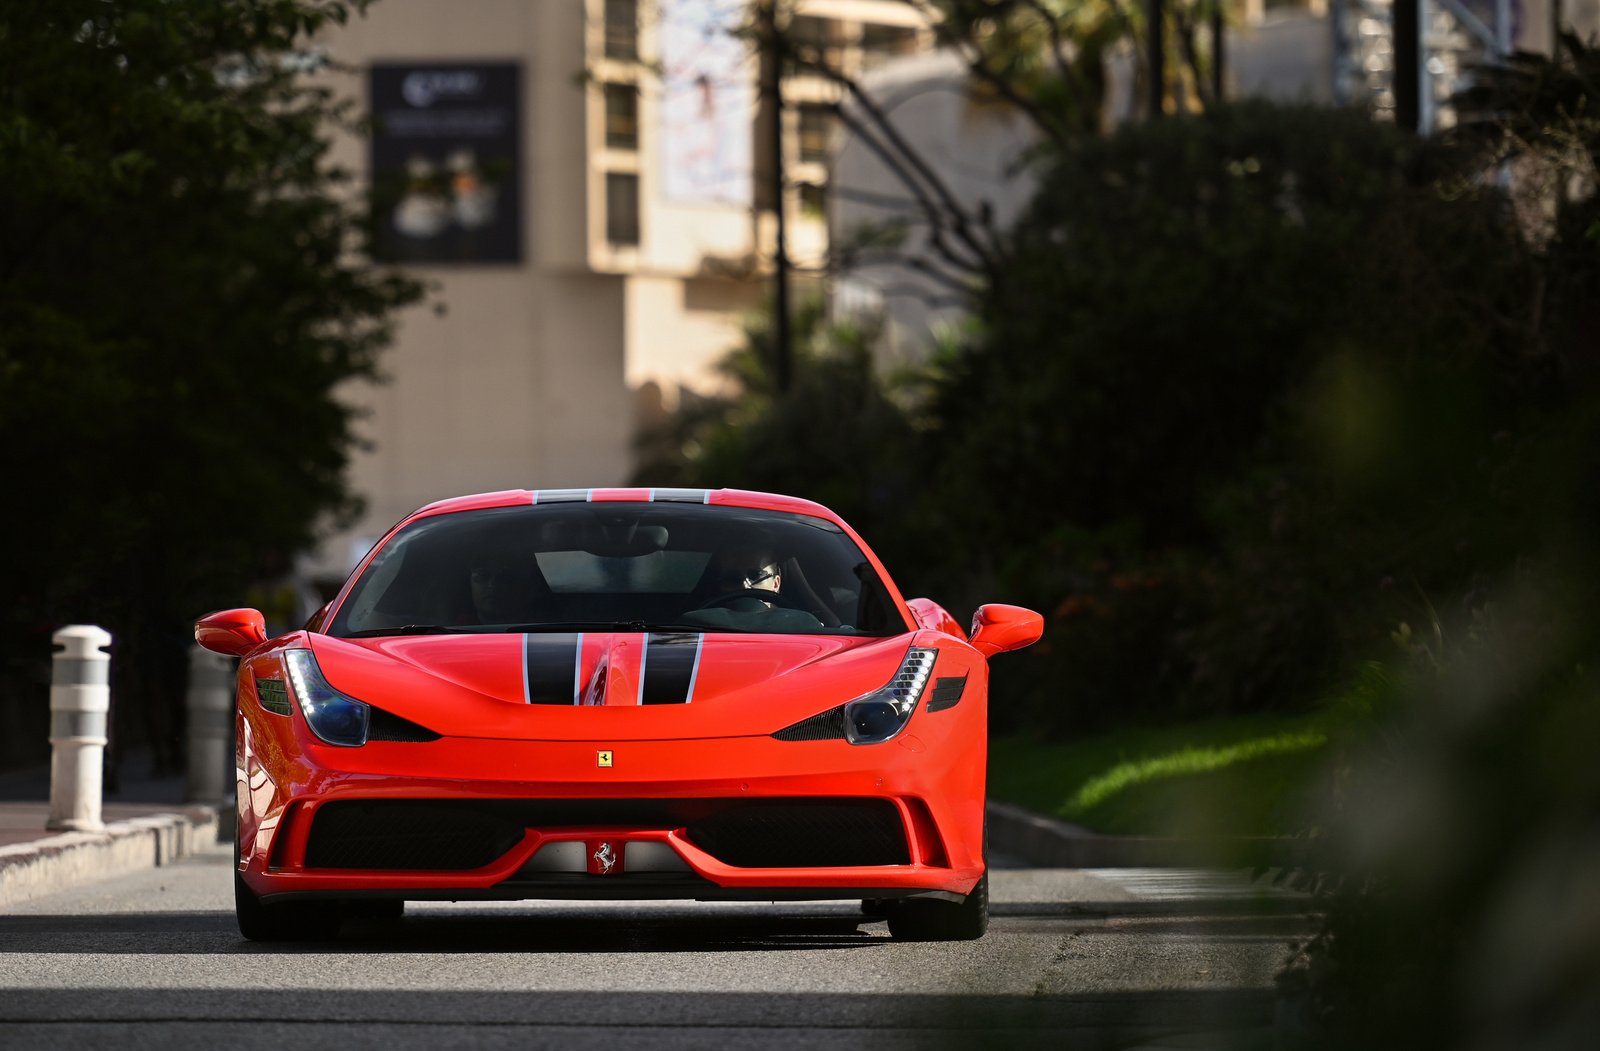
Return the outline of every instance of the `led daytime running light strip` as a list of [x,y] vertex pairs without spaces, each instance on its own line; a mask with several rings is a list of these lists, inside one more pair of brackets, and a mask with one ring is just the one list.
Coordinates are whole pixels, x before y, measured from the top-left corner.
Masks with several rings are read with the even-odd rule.
[[937,653],[935,649],[912,648],[908,653],[894,679],[889,683],[884,692],[899,711],[908,714],[920,698],[932,671]]
[[289,651],[284,654],[283,663],[290,681],[293,693],[303,715],[310,721],[316,714],[312,701],[314,686],[306,681],[304,659],[295,659],[290,655],[297,651]]

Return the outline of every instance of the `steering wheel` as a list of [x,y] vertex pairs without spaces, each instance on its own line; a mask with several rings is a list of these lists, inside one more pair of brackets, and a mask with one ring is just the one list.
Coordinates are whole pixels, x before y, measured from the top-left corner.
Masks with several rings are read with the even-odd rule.
[[785,608],[807,612],[804,608],[780,593],[763,589],[745,588],[713,597],[700,605],[698,609],[722,608],[739,599],[753,598]]

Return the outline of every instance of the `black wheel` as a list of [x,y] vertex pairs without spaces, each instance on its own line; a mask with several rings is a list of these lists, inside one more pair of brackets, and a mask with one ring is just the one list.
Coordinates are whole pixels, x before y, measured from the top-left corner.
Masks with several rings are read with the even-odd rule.
[[322,904],[299,902],[264,905],[239,875],[238,864],[240,854],[239,839],[235,836],[234,891],[237,923],[241,934],[249,940],[264,942],[295,942],[329,940],[337,935],[341,918],[338,912]]
[[988,922],[988,879],[986,871],[963,902],[959,904],[944,901],[915,899],[889,902],[888,924],[891,935],[898,941],[941,941],[974,940],[981,938],[986,931]]

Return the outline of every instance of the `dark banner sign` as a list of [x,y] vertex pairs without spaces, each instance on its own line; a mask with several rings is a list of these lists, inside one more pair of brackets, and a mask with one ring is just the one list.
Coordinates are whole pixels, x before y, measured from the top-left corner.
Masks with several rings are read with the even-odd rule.
[[371,155],[378,256],[392,262],[518,262],[521,258],[519,69],[513,64],[372,65],[368,94],[374,121]]

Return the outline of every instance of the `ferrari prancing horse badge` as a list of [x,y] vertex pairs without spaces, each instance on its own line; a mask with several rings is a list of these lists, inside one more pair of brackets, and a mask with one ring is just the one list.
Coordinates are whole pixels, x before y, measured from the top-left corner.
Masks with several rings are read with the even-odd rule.
[[601,750],[597,752],[597,766],[603,768],[609,768],[613,766],[613,752],[610,750]]

